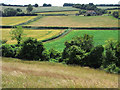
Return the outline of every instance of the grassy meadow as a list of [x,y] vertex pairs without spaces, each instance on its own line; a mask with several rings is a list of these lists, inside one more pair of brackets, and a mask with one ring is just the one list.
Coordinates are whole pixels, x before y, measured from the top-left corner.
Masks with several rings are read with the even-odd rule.
[[83,36],[85,34],[93,35],[93,41],[94,45],[105,45],[107,40],[111,39],[116,40],[118,40],[118,30],[74,30],[70,32],[70,33],[63,37],[55,40],[47,43],[47,42],[44,44],[47,49],[49,49],[53,48],[57,50],[62,51],[65,47],[64,43],[66,42],[64,41],[71,40],[73,37],[78,36]]
[[[51,30],[53,29],[45,30],[37,30],[29,29],[25,29],[24,32],[25,36],[24,34],[24,37],[32,37],[37,39],[38,40],[44,40],[52,37],[58,35],[64,31],[65,30]],[[2,32],[2,37],[3,41],[4,39],[8,40],[7,43],[9,44],[13,44],[17,43],[16,40],[11,40],[11,37],[9,33],[11,29],[2,29],[0,32]]]
[[68,27],[118,27],[118,20],[115,18],[111,16],[90,16],[92,17],[86,16],[46,16],[34,22],[29,23],[27,26],[53,26]]
[[2,17],[2,25],[6,26],[4,25],[8,26],[11,25],[15,25],[25,22],[34,18],[38,16],[13,16],[11,17]]
[[62,64],[48,62],[30,61],[24,61],[19,59],[9,58],[4,58],[3,56],[2,61],[2,87],[5,88],[117,88],[118,86],[118,75],[105,73],[104,71],[92,69],[87,67],[73,66],[69,66]]

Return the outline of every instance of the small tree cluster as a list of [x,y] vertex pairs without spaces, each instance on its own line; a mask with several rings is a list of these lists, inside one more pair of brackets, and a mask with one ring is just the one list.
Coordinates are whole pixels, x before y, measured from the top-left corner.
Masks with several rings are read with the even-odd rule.
[[53,5],[44,3],[43,6],[44,7],[51,7]]
[[119,13],[120,12],[114,11],[112,15],[114,16],[112,17],[119,18]]
[[103,46],[100,46],[94,47],[93,42],[93,36],[90,36],[86,34],[82,37],[73,38],[73,40],[65,42],[65,44],[66,48],[64,50],[62,55],[62,59],[68,64],[73,64],[77,65],[86,66],[97,68],[99,68],[101,66],[102,62],[102,54],[104,50]]

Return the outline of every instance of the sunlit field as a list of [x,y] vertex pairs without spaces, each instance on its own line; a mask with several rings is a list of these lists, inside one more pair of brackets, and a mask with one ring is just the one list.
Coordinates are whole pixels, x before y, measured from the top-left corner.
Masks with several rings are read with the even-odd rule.
[[90,16],[92,17],[86,16],[46,16],[34,22],[28,24],[28,26],[51,26],[66,27],[118,27],[118,20],[115,18],[111,16]]
[[[60,34],[65,31],[63,30],[51,30],[53,29],[45,30],[37,30],[29,29],[25,29],[24,32],[24,38],[28,37],[32,37],[37,39],[38,40],[42,40],[47,39]],[[3,40],[7,40],[8,45],[9,44],[14,44],[18,42],[15,40],[11,40],[11,38],[10,33],[9,33],[11,29],[2,29],[2,38]],[[0,32],[1,32],[1,31],[0,30]]]
[[68,34],[66,36],[62,37],[59,39],[57,39],[48,43],[46,43],[44,44],[47,49],[49,49],[53,48],[60,51],[64,51],[63,50],[65,47],[64,43],[68,40],[70,40],[76,36],[83,36],[85,34],[92,35],[93,37],[93,41],[94,45],[105,45],[107,40],[111,40],[109,39],[114,40],[118,40],[118,30],[74,30],[72,31]]
[[8,26],[11,25],[15,25],[25,22],[34,18],[38,16],[14,16],[12,17],[2,17],[2,25],[6,26],[4,25]]

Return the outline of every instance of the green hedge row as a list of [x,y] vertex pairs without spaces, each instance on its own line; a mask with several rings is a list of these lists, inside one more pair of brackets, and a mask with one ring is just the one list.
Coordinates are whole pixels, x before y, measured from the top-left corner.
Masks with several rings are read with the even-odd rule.
[[[53,26],[49,27],[44,26],[46,27],[42,26],[38,27],[39,26],[35,27],[37,26],[21,26],[24,28],[39,29],[79,29],[77,30],[82,29],[96,30],[116,30],[120,29],[120,27],[53,27],[55,26],[51,27]],[[14,26],[0,26],[0,28],[12,28]],[[23,24],[26,24],[34,21],[30,21],[26,23]],[[21,25],[22,25],[22,24],[21,23]]]

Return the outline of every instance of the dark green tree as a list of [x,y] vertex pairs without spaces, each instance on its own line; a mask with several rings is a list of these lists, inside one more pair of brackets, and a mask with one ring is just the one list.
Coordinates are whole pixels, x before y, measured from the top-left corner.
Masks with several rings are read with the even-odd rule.
[[38,40],[33,38],[29,38],[25,40],[22,44],[21,50],[20,51],[18,57],[22,59],[32,60],[36,60],[43,61],[43,54],[42,54],[45,49],[42,42],[38,41],[36,41]]
[[40,5],[36,4],[33,6],[37,7]]
[[15,16],[17,14],[17,10],[16,10],[12,8],[7,8],[5,9],[4,10],[4,15],[7,16]]
[[30,3],[27,8],[27,13],[30,13],[33,9],[33,7]]

